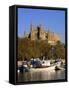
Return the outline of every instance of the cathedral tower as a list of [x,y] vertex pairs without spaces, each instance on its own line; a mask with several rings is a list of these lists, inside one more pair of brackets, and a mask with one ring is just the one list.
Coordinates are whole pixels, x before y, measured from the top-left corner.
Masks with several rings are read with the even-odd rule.
[[42,22],[40,20],[40,30],[42,30]]
[[31,33],[34,29],[34,26],[32,21],[31,24],[31,28],[30,26]]
[[41,39],[41,36],[42,32],[41,34],[42,30],[42,22],[40,20],[40,24],[38,29],[38,33],[39,37],[38,35],[39,39]]

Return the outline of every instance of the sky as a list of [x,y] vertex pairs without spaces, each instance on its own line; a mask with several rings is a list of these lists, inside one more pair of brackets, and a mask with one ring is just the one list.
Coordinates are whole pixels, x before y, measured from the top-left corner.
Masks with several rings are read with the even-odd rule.
[[22,37],[25,31],[27,34],[30,32],[30,26],[32,22],[35,28],[36,27],[41,24],[39,23],[42,22],[42,26],[45,31],[49,31],[48,30],[52,32],[54,32],[59,35],[60,38],[63,43],[65,43],[65,11],[57,10],[48,10],[44,9],[46,10],[42,9],[34,9],[22,8],[18,8],[18,37]]

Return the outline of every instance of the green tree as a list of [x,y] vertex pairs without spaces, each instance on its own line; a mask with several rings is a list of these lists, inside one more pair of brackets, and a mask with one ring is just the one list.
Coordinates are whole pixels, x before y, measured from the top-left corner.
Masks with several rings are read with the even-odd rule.
[[39,58],[44,57],[46,58],[44,59],[48,59],[55,58],[55,59],[59,57],[64,58],[65,58],[65,48],[64,44],[60,43],[62,42],[56,42],[58,43],[54,46],[53,47],[54,47],[54,51],[52,52],[52,46],[45,40],[33,40],[31,41],[30,39],[26,38],[18,38],[18,55],[17,59],[20,60],[30,60],[33,56],[34,58],[41,57]]
[[58,41],[55,47],[55,51],[54,56],[56,58],[63,58],[64,60],[65,56],[65,47],[63,43],[59,42]]

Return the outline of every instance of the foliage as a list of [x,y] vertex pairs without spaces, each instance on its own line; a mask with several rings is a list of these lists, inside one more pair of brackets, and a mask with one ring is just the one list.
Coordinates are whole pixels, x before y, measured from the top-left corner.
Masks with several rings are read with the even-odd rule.
[[[45,40],[33,40],[31,41],[30,39],[26,38],[18,38],[18,55],[17,59],[20,60],[30,60],[32,58],[39,58],[37,57],[41,58],[45,57],[45,59],[48,59],[55,58],[55,59],[59,57],[64,58],[65,58],[65,49],[64,45],[60,42],[56,42],[58,43],[54,46],[49,45],[51,44],[47,44],[49,43]],[[54,49],[52,51],[52,46]]]
[[63,58],[64,60],[65,56],[65,48],[64,44],[60,43],[62,42],[57,42],[56,46],[55,47],[55,53],[54,54],[55,58]]

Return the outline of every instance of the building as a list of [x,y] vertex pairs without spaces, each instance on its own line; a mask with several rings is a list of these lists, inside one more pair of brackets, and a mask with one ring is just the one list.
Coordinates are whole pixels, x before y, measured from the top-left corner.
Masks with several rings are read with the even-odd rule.
[[55,45],[57,41],[60,41],[60,39],[58,35],[56,33],[48,31],[47,33],[43,28],[41,22],[40,25],[35,28],[34,29],[34,25],[32,23],[30,27],[30,31],[29,35],[26,36],[32,40],[47,40],[49,44],[50,42],[51,45]]

